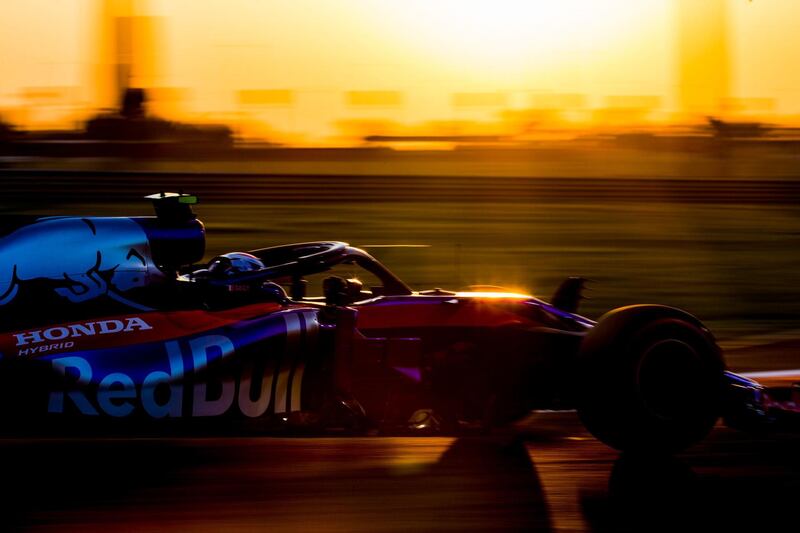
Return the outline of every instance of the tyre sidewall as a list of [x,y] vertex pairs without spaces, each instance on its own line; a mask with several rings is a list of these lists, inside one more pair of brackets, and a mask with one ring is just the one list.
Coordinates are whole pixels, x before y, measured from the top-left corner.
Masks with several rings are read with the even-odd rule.
[[[677,451],[703,438],[713,426],[718,416],[722,373],[725,365],[712,336],[694,317],[671,308],[625,308],[604,324],[603,319],[587,337],[579,358],[579,415],[589,431],[608,445],[621,450]],[[677,364],[672,368],[667,352],[658,353],[665,345],[677,352],[684,364]],[[667,403],[653,402],[648,396],[652,389],[653,375],[657,376],[658,399]],[[659,375],[649,370],[655,360]],[[655,409],[653,405],[667,405],[669,409]],[[674,398],[675,405],[668,404]]]

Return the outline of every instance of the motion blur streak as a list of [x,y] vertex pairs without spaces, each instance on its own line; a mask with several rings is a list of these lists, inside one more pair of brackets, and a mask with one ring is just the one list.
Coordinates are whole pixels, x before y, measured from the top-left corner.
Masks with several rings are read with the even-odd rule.
[[[797,330],[796,316],[800,316],[800,290],[796,266],[800,256],[800,186],[793,178],[775,178],[776,168],[791,171],[797,163],[762,161],[771,179],[741,176],[724,178],[583,178],[561,174],[546,178],[529,177],[435,176],[421,173],[438,162],[457,172],[476,164],[473,154],[458,153],[459,157],[417,159],[412,153],[396,164],[417,170],[417,175],[232,174],[208,172],[183,173],[58,171],[11,169],[3,171],[6,201],[16,203],[6,211],[14,213],[115,215],[146,212],[146,205],[130,200],[167,186],[200,194],[199,212],[208,227],[208,256],[235,249],[325,239],[363,243],[426,244],[430,247],[375,248],[371,250],[416,289],[438,287],[465,291],[469,285],[504,286],[547,298],[567,274],[593,279],[580,312],[595,319],[603,310],[638,301],[656,301],[688,309],[708,323],[717,337],[734,347],[744,349],[736,339],[763,337],[762,344],[785,338],[779,332]],[[766,360],[746,370],[797,368],[796,350],[774,350],[775,366],[765,368]],[[495,160],[525,171],[524,161],[499,151]],[[350,152],[351,161],[339,161],[343,168],[359,168],[358,156]],[[735,355],[728,358],[741,370]],[[306,167],[325,163],[305,161]]]
[[[519,426],[527,441],[503,436],[462,438],[345,438],[103,439],[5,440],[0,443],[4,458],[4,526],[32,531],[106,531],[117,528],[142,531],[410,531],[534,531],[539,532],[676,531],[768,531],[792,520],[794,488],[800,478],[797,436],[749,437],[719,427],[708,441],[677,458],[639,458],[617,454],[587,436],[574,414],[540,413]],[[79,479],[81,490],[67,490],[62,483],[42,483],[42,479]]]
[[32,130],[76,130],[77,125],[100,116],[107,122],[126,89],[143,90],[149,117],[176,121],[161,130],[179,130],[178,124],[216,123],[238,139],[305,146],[360,145],[364,138],[386,135],[402,142],[456,139],[467,142],[526,141],[634,131],[672,135],[674,126],[698,125],[709,115],[735,122],[762,122],[797,127],[800,108],[797,72],[782,66],[797,64],[800,42],[792,24],[800,14],[796,1],[694,0],[563,0],[556,2],[513,0],[457,0],[386,2],[377,0],[301,1],[204,0],[202,10],[192,3],[158,0],[5,0],[0,8],[0,50],[4,67],[0,85],[0,116],[14,126]]

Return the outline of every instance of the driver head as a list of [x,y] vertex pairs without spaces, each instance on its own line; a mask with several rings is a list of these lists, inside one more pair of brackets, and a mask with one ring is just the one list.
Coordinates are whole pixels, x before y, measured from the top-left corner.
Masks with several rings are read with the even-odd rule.
[[266,267],[256,256],[243,252],[232,252],[215,257],[209,262],[208,269],[209,274],[214,277],[230,277],[241,273],[258,271]]

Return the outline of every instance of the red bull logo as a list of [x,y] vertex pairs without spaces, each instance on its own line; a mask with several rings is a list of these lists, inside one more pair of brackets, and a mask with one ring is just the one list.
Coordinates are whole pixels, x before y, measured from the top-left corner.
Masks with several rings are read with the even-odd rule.
[[[211,359],[222,361],[229,359],[235,352],[234,342],[225,335],[211,334],[188,341],[189,354],[184,354],[178,341],[164,342],[168,363],[168,370],[155,370],[146,375],[140,385],[136,384],[131,376],[123,372],[111,372],[98,380],[90,361],[83,357],[72,355],[54,358],[52,362],[53,368],[62,375],[74,378],[78,387],[70,390],[50,392],[48,407],[49,413],[64,413],[68,405],[83,415],[96,416],[104,414],[114,417],[126,417],[138,410],[153,418],[178,417],[203,417],[224,415],[234,409],[246,417],[253,418],[263,416],[271,405],[274,414],[300,410],[302,386],[305,365],[298,360],[298,341],[302,331],[300,320],[305,321],[305,335],[316,337],[318,325],[315,314],[306,312],[304,318],[291,313],[284,316],[287,337],[279,368],[262,365],[256,370],[255,358],[247,359],[236,372],[230,371],[207,375],[200,381],[185,380],[187,374],[197,375],[199,371],[206,369]],[[129,327],[136,328],[148,326],[134,321]],[[97,383],[97,387],[87,387],[91,383]]]

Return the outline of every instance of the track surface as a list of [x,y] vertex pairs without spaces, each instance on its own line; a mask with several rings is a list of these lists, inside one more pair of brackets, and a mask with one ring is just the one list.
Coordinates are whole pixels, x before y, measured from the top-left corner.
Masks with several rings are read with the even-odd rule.
[[285,438],[275,437],[6,440],[0,441],[2,457],[4,525],[10,529],[41,531],[254,531],[494,531],[498,530],[559,531],[739,531],[794,530],[797,497],[800,493],[800,435],[747,436],[719,426],[706,441],[676,458],[648,459],[620,456],[587,435],[572,413],[533,414],[521,427],[522,438],[504,435],[455,439],[438,437]]

